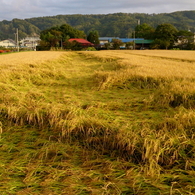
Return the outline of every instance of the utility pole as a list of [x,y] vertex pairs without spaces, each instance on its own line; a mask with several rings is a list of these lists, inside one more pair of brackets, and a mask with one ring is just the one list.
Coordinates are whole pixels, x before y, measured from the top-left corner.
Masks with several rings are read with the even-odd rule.
[[137,24],[138,25],[140,25],[140,19],[138,19]]
[[18,35],[18,27],[16,30],[16,40],[17,50],[19,53],[19,48]]
[[134,32],[134,51],[135,49],[135,30]]
[[[136,48],[135,37],[136,29],[134,32],[134,50],[136,49],[135,46]],[[140,19],[138,19],[137,22],[137,26],[141,25],[140,24]]]

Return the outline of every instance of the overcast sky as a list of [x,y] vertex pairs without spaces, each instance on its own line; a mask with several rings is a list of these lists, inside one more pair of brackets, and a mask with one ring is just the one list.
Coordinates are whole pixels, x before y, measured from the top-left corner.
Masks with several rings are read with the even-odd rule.
[[52,16],[62,14],[64,15],[69,14],[105,14],[122,12],[123,13],[170,13],[176,11],[195,10],[195,1],[193,0],[134,0],[0,0],[0,21],[5,20],[11,20],[15,18],[23,19],[28,18],[46,16]]

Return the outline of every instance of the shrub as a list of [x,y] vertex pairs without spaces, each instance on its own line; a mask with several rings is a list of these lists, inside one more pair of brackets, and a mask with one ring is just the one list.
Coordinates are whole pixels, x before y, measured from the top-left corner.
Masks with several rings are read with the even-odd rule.
[[95,51],[97,50],[93,47],[89,47],[88,46],[87,51]]

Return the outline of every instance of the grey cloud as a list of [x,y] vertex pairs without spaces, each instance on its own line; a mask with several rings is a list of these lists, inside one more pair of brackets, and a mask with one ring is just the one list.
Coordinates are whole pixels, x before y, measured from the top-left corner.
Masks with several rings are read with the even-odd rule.
[[184,1],[182,0],[137,0],[133,1],[127,0],[98,0],[100,1],[92,0],[42,0],[0,0],[0,20],[10,20],[14,18],[18,18],[22,19],[32,17],[49,16],[61,14],[103,14],[123,12],[126,13],[136,13],[134,12],[143,13],[161,13],[185,10],[191,10],[195,9],[195,3],[191,0]]

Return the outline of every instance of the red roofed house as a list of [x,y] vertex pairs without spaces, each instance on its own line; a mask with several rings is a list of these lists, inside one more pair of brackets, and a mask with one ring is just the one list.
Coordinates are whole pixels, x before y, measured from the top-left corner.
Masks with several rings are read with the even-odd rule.
[[93,46],[95,45],[90,42],[84,39],[78,38],[72,38],[68,40],[70,41],[68,42],[72,42],[75,41],[81,44],[83,48],[84,47],[88,47]]

